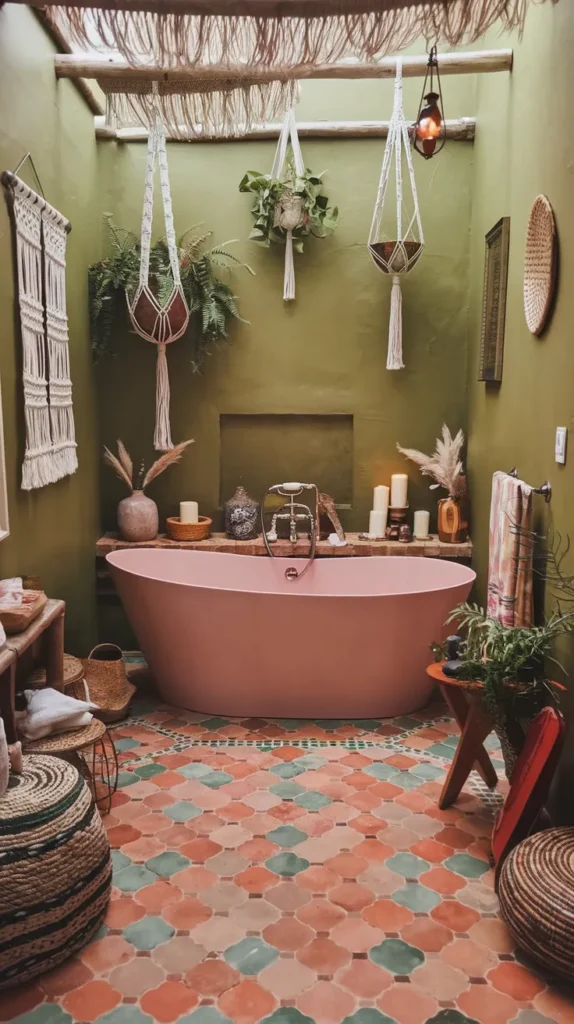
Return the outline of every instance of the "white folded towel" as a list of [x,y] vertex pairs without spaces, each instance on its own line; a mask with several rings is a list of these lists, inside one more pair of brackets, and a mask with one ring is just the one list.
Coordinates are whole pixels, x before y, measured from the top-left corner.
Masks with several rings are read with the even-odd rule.
[[91,703],[78,700],[52,688],[47,688],[23,691],[27,702],[26,714],[22,715],[18,723],[19,730],[25,738],[32,740],[39,739],[54,733],[78,729],[91,723],[93,716],[90,709],[97,706]]

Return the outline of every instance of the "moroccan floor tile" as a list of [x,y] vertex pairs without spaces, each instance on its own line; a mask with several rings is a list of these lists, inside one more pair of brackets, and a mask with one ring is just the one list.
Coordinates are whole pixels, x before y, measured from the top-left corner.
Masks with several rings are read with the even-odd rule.
[[[493,793],[473,773],[455,805],[440,812],[437,801],[458,740],[458,728],[440,703],[391,721],[319,722],[226,719],[167,707],[151,700],[135,702],[132,718],[113,729],[121,759],[120,785],[105,823],[113,850],[113,892],[105,928],[76,958],[34,982],[0,998],[0,1021],[18,1024],[302,1024],[572,1024],[574,1001],[517,959],[511,937],[500,918],[489,863],[489,834],[505,788],[503,781]],[[489,739],[488,747],[497,762],[498,741]]]

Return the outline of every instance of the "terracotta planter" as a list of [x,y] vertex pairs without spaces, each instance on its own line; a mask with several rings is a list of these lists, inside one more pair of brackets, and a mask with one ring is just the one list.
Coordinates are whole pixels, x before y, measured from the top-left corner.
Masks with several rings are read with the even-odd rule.
[[454,544],[466,542],[468,535],[468,510],[466,498],[455,498],[449,497],[438,500],[438,535],[441,542]]
[[141,542],[155,539],[158,533],[159,521],[158,511],[156,503],[145,495],[142,490],[137,490],[119,502],[117,517],[119,533],[122,539],[131,542]]

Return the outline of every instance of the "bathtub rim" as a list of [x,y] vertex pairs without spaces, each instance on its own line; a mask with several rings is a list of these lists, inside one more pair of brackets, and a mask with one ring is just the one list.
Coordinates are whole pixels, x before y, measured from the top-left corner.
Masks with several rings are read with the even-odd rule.
[[[182,582],[144,573],[120,564],[116,560],[134,556],[135,552],[161,551],[162,555],[172,558],[177,555],[194,555],[199,554],[204,556],[247,560],[258,563],[266,556],[227,552],[205,552],[181,549],[170,551],[164,548],[133,548],[109,552],[104,558],[113,570],[117,570],[131,576],[157,583],[163,583],[180,588],[199,590],[219,591],[253,596],[322,599],[364,600],[369,599],[403,598],[442,593],[457,589],[465,583],[470,583],[471,589],[477,578],[477,572],[469,566],[459,564],[453,560],[452,564],[470,575],[447,585],[427,587],[423,589],[384,593],[302,593],[297,591],[296,580],[292,589],[280,590],[238,588],[234,586],[211,585],[207,583]],[[383,555],[379,556],[365,556],[368,560],[372,558],[395,562],[420,562],[445,563],[446,559],[427,556],[399,555]],[[307,558],[281,556],[279,560],[285,564],[306,565]],[[334,556],[330,558],[319,558],[318,562],[347,561]]]

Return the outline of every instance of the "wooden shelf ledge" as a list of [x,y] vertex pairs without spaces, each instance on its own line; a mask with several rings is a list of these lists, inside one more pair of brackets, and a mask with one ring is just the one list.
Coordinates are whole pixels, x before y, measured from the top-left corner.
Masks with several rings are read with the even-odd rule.
[[[469,540],[461,544],[449,544],[440,541],[437,536],[431,536],[427,541],[415,540],[408,542],[360,540],[358,533],[348,533],[346,547],[332,547],[328,541],[320,540],[317,545],[317,557],[394,556],[413,556],[471,560],[473,543]],[[101,558],[114,551],[136,548],[157,548],[181,550],[199,550],[213,552],[266,556],[267,554],[263,540],[241,541],[229,540],[224,533],[215,533],[209,539],[201,541],[173,541],[160,534],[155,540],[139,543],[122,541],[116,533],[106,533],[96,543],[96,557]],[[309,550],[308,540],[302,539],[295,544],[287,540],[279,540],[272,545],[274,555],[281,557],[306,557]]]

